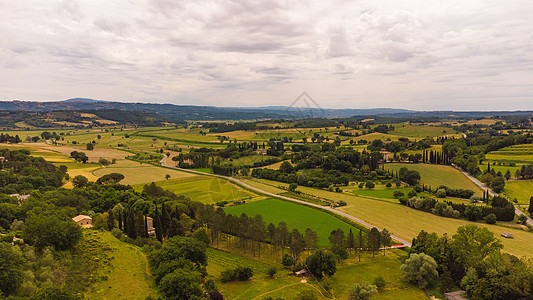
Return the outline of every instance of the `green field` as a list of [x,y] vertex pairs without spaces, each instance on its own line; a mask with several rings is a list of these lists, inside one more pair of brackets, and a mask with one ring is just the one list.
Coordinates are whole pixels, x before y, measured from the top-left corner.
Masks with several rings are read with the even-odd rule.
[[256,162],[261,162],[270,159],[275,158],[277,158],[273,156],[253,155],[251,156],[246,156],[233,160],[234,165],[239,167],[244,166],[251,166]]
[[102,167],[90,172],[97,178],[98,178],[104,175],[112,173],[119,173],[124,175],[125,179],[120,182],[123,184],[128,184],[133,185],[165,180],[165,175],[169,174],[171,179],[190,177],[195,175],[177,170],[160,167],[148,164],[141,164],[137,162],[128,160],[119,160],[116,164],[112,164],[106,167]]
[[399,124],[395,124],[395,130],[388,133],[395,135],[413,138],[419,139],[428,138],[433,138],[441,136],[455,136],[460,137],[461,135],[456,131],[451,128],[434,126],[425,126],[413,125]]
[[[378,198],[391,199],[395,199],[393,195],[394,192],[397,191],[403,192],[405,196],[413,189],[409,187],[391,188],[387,188],[382,185],[377,185],[375,189],[368,189],[364,188],[360,189],[359,188],[349,189],[348,191],[352,192],[355,195],[366,196]],[[425,193],[419,193],[420,196],[430,196],[429,194]]]
[[297,229],[303,234],[308,227],[317,232],[320,247],[325,247],[329,245],[329,236],[332,230],[340,228],[347,234],[351,228],[355,235],[359,230],[331,215],[309,207],[277,199],[267,199],[250,203],[225,208],[226,213],[238,216],[244,213],[252,217],[259,213],[267,224],[271,222],[276,225],[282,221],[286,222],[290,230]]
[[[220,291],[224,296],[225,299],[262,299],[267,296],[277,297],[281,297],[285,299],[292,299],[296,293],[305,289],[314,290],[314,288],[306,283],[300,283],[300,278],[293,276],[289,271],[284,269],[280,264],[273,264],[245,257],[229,252],[211,248],[207,249],[208,262],[207,269],[209,278],[216,280]],[[221,272],[228,268],[234,268],[242,265],[251,267],[255,273],[253,277],[250,281],[224,283],[220,282],[220,276]],[[277,268],[278,272],[274,278],[267,277],[266,270],[273,266]],[[316,295],[321,299],[325,299],[317,292]]]
[[504,190],[504,194],[506,195],[508,199],[512,200],[516,198],[519,204],[525,204],[529,205],[529,201],[532,196],[533,198],[533,180],[513,180],[515,181],[510,181],[506,183]]
[[[475,224],[479,226],[485,227],[492,231],[498,239],[502,241],[506,252],[520,257],[525,256],[533,259],[533,254],[530,249],[533,249],[533,233],[512,228],[490,225],[480,222],[475,223],[464,220],[440,217],[432,214],[420,211],[401,205],[396,201],[374,199],[362,197],[358,197],[347,193],[339,193],[299,186],[297,190],[335,201],[344,200],[348,205],[337,209],[343,211],[371,224],[379,228],[387,228],[389,232],[404,239],[409,240],[417,236],[421,230],[443,234],[453,235],[459,226],[470,224]],[[272,181],[262,179],[260,180],[242,180],[253,186],[264,189],[273,193],[281,193],[286,191],[275,187],[279,185],[287,185]],[[505,239],[499,235],[504,231],[508,231],[513,233],[514,239]]]
[[[199,201],[203,203],[214,203],[223,201],[227,201],[231,202],[236,201],[247,200],[245,201],[264,199],[264,197],[244,189],[229,182],[228,181],[208,176],[196,175],[184,172],[179,172],[190,175],[188,177],[182,178],[157,181],[155,183],[165,189],[178,194],[184,195],[195,201]],[[144,184],[134,185],[135,190],[139,191],[143,189]]]
[[[244,257],[230,252],[209,248],[207,252],[208,256],[208,264],[207,268],[210,278],[217,280],[217,284],[226,299],[262,299],[267,296],[278,297],[285,299],[294,299],[297,294],[303,290],[313,290],[319,299],[330,299],[321,294],[319,290],[326,294],[312,279],[308,278],[306,282],[300,282],[301,278],[296,277],[279,264],[273,264]],[[388,250],[385,256],[380,252],[373,258],[370,252],[363,253],[359,263],[354,254],[347,260],[338,263],[336,273],[331,279],[331,293],[338,299],[345,299],[349,290],[356,281],[365,281],[371,283],[376,277],[381,276],[387,280],[387,287],[373,298],[378,299],[425,299],[424,293],[415,287],[404,283],[401,278],[401,262],[397,254],[406,255],[400,251],[395,249],[392,253]],[[250,266],[254,271],[254,276],[251,281],[242,282],[223,283],[219,281],[221,271],[227,268],[233,268],[241,265]],[[266,269],[274,265],[279,270],[274,278],[267,278]]]
[[399,171],[400,168],[405,167],[411,170],[415,170],[419,172],[421,177],[421,183],[430,186],[434,189],[441,185],[445,185],[451,188],[473,190],[477,195],[482,196],[482,190],[464,175],[453,167],[445,165],[417,164],[410,164],[392,163],[390,164],[385,164],[385,170]]
[[522,163],[533,163],[533,144],[526,144],[524,145],[514,145],[509,147],[503,148],[499,150],[490,152],[486,155],[486,159],[494,161],[500,161]]
[[120,241],[113,237],[110,232],[104,231],[95,231],[97,235],[93,235],[103,247],[107,247],[111,250],[107,253],[112,257],[111,262],[110,271],[107,275],[107,280],[91,285],[90,289],[85,296],[88,299],[144,299],[148,296],[156,297],[157,293],[152,278],[148,273],[146,256],[142,253],[140,248]]

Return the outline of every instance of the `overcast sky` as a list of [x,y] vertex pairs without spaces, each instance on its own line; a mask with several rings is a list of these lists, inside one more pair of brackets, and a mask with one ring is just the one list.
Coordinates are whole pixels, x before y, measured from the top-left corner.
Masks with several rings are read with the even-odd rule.
[[430,1],[380,0],[360,1],[312,0],[308,1],[142,0],[46,0],[0,0],[0,100],[61,100],[76,97],[122,101],[227,106],[290,105],[303,91],[307,91],[321,107],[342,108],[362,108],[385,107],[431,110],[444,109],[466,110],[533,109],[533,3],[529,0],[495,1],[486,0]]

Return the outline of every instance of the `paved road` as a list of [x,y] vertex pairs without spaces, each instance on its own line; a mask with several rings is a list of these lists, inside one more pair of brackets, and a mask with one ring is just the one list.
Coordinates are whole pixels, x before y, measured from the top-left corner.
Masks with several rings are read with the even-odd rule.
[[[192,173],[209,176],[216,177],[228,180],[233,182],[246,188],[269,196],[286,200],[306,205],[315,207],[335,213],[368,228],[376,227],[360,219],[346,213],[327,206],[324,206],[288,197],[271,193],[250,185],[245,183],[240,180],[230,177],[221,175],[213,174],[206,173],[193,170],[184,169],[167,165],[164,164],[164,160],[162,160],[162,164],[167,167],[178,169],[182,171]],[[405,240],[391,234],[391,238],[409,247],[412,246],[411,242]],[[382,230],[378,228],[378,230]]]
[[[467,177],[474,183],[484,190],[488,192],[492,197],[498,196],[498,194],[493,191],[484,184],[463,170],[459,167],[455,165],[453,165],[453,166]],[[515,214],[519,216],[524,215],[529,218],[527,219],[527,223],[533,226],[533,220],[530,218],[515,206]]]

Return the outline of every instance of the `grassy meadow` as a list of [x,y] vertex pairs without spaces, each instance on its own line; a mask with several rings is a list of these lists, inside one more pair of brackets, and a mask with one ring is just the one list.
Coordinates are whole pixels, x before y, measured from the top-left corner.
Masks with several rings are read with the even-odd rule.
[[[268,296],[275,298],[280,297],[284,299],[295,299],[296,295],[304,290],[312,290],[318,299],[331,299],[331,296],[325,297],[326,293],[312,278],[308,278],[304,281],[292,275],[290,271],[282,267],[280,263],[269,260],[269,257],[260,261],[231,252],[216,249],[208,247],[208,264],[207,268],[210,278],[214,279],[225,297],[229,299],[262,299]],[[336,298],[345,299],[348,291],[355,282],[362,281],[371,282],[379,276],[387,280],[387,286],[373,298],[378,299],[425,299],[424,292],[402,281],[400,267],[402,263],[400,258],[406,254],[399,250],[387,251],[385,256],[381,251],[373,258],[371,252],[363,252],[360,263],[353,253],[347,260],[338,262],[336,274],[329,281],[331,285],[330,294]],[[254,271],[254,276],[251,281],[224,283],[220,282],[220,273],[227,268],[233,268],[241,265],[250,266]],[[266,276],[266,270],[271,267],[277,267],[278,273],[272,278]],[[302,261],[306,256],[304,252]]]
[[[533,233],[513,228],[506,227],[498,225],[490,225],[480,222],[472,222],[464,220],[440,217],[432,214],[416,210],[400,204],[397,201],[360,197],[347,193],[339,193],[305,187],[297,187],[300,191],[335,201],[344,200],[348,205],[337,209],[361,219],[379,228],[385,228],[392,234],[396,235],[403,239],[410,240],[415,237],[422,230],[444,234],[453,235],[459,226],[470,224],[488,228],[502,243],[505,247],[505,251],[519,257],[525,256],[533,259],[533,254],[530,249],[533,249]],[[273,193],[281,193],[286,191],[276,187],[280,185],[286,185],[276,182],[262,179],[260,180],[243,180],[249,184],[267,190]],[[499,235],[504,231],[508,231],[513,233],[514,239],[505,239]]]
[[513,200],[516,198],[519,204],[529,205],[529,201],[532,196],[533,198],[533,180],[516,180],[512,181],[507,181],[503,192],[507,197],[508,199]]
[[462,135],[451,128],[435,126],[409,125],[405,124],[395,124],[395,129],[388,134],[401,136],[418,139],[429,138],[435,138],[441,136],[452,136],[459,137]]
[[419,164],[392,163],[390,164],[385,164],[385,169],[397,172],[400,168],[405,167],[411,170],[419,171],[421,178],[420,183],[431,186],[434,189],[441,185],[445,185],[451,188],[459,188],[473,190],[478,195],[482,196],[482,190],[464,175],[453,167],[445,165]]
[[91,237],[96,240],[111,258],[111,264],[108,271],[105,275],[107,280],[98,282],[92,285],[85,295],[86,299],[135,299],[142,300],[149,296],[156,297],[158,293],[154,285],[152,277],[148,272],[148,262],[146,257],[138,247],[120,241],[111,235],[111,233],[106,231],[91,231],[95,233]]
[[503,148],[499,150],[490,152],[486,156],[486,160],[507,162],[526,163],[533,163],[533,144],[526,144],[524,145],[514,145],[509,147]]
[[[264,199],[264,196],[260,196],[250,191],[244,189],[225,180],[208,176],[197,175],[190,173],[175,171],[180,173],[187,174],[187,177],[157,181],[155,183],[165,189],[178,194],[184,195],[195,201],[199,201],[203,203],[214,203],[223,201],[227,201],[231,202],[236,201],[247,200],[245,201]],[[143,189],[144,184],[137,184],[133,186],[135,190],[139,191]],[[159,168],[163,170],[173,171],[173,170]]]
[[332,230],[340,228],[347,234],[351,228],[355,235],[359,230],[355,228],[335,217],[316,209],[294,203],[276,199],[267,199],[265,200],[257,201],[250,203],[224,208],[225,212],[232,215],[239,216],[244,213],[251,217],[259,213],[267,224],[272,222],[276,225],[282,221],[287,223],[289,230],[298,229],[300,233],[304,233],[307,227],[317,232],[319,242],[319,246],[326,247],[330,245],[328,238]]

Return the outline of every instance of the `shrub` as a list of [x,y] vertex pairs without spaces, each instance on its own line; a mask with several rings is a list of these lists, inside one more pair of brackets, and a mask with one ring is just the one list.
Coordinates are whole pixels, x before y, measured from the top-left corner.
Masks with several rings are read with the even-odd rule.
[[299,292],[296,298],[296,299],[301,300],[314,300],[318,299],[316,295],[313,291],[309,290],[306,290]]
[[275,277],[274,276],[277,272],[277,268],[275,267],[270,267],[267,271],[267,275],[271,278]]
[[379,289],[377,290],[382,290],[386,285],[386,280],[381,276],[379,276],[375,278],[373,284]]
[[253,275],[253,271],[250,267],[240,266],[239,267],[232,269],[228,269],[224,270],[221,274],[221,281],[225,283],[227,282],[236,281],[245,281],[250,279]]
[[445,198],[446,196],[446,190],[444,189],[438,189],[436,192],[436,197],[441,198]]
[[121,231],[119,228],[113,228],[112,232],[111,230],[112,235],[118,239],[121,239],[123,235],[122,229]]
[[288,254],[284,254],[282,258],[282,265],[286,267],[289,267],[294,265],[295,263],[294,259],[289,255]]
[[352,300],[364,300],[368,299],[374,295],[378,292],[377,288],[375,285],[371,285],[367,283],[361,282],[363,283],[356,283],[349,291],[349,299]]
[[488,224],[496,224],[497,218],[495,214],[491,214],[487,215],[484,219],[484,221]]

